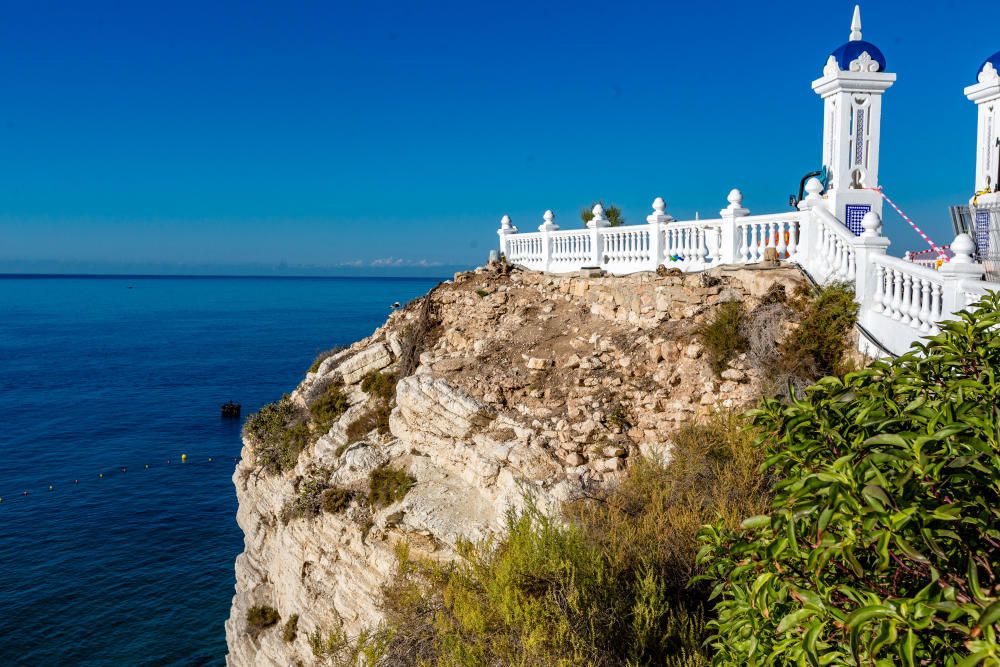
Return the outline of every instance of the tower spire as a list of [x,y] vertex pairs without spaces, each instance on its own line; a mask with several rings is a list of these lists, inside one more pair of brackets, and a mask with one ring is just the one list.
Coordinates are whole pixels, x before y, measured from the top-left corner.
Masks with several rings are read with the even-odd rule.
[[849,41],[858,41],[862,40],[860,6],[856,4],[854,10]]

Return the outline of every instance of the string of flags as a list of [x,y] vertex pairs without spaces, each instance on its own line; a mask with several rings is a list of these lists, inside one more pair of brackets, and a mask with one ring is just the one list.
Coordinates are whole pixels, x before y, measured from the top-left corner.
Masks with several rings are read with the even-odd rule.
[[[212,463],[229,460],[230,457],[210,456],[201,458],[197,461],[190,461],[186,453],[182,453],[178,459],[165,459],[162,464],[158,463],[154,464],[148,463],[143,464],[140,470],[144,471],[160,467],[170,466],[177,468],[177,461],[184,466],[195,465],[199,463]],[[34,495],[39,495],[34,488],[28,487],[19,492],[0,494],[0,508],[29,499]],[[130,466],[117,466],[112,468],[99,471],[96,475],[96,479],[93,475],[82,479],[99,481],[115,476],[126,475],[130,470]],[[41,485],[41,495],[47,495],[67,486],[71,488],[78,488],[81,484],[81,478],[74,478],[63,485],[51,482],[46,485]],[[237,464],[240,457],[233,457],[232,461]]]

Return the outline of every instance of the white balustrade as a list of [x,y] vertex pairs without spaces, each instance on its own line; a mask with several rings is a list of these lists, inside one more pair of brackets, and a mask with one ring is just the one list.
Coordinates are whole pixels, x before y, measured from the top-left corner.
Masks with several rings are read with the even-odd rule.
[[983,267],[973,261],[975,245],[967,235],[959,235],[951,245],[955,257],[938,267],[885,255],[889,241],[882,234],[881,220],[873,210],[864,216],[862,236],[857,236],[829,211],[815,178],[805,185],[808,195],[795,212],[752,216],[742,205],[742,193],[733,189],[728,196],[729,204],[716,219],[679,221],[666,214],[662,198],[653,201],[653,213],[646,218],[647,224],[610,227],[601,205],[594,206],[593,217],[584,229],[561,230],[548,210],[537,233],[520,234],[505,215],[498,230],[501,248],[508,261],[531,270],[568,273],[595,266],[617,275],[656,270],[660,266],[675,267],[687,273],[725,264],[745,265],[761,262],[772,248],[779,259],[794,262],[821,284],[842,281],[852,284],[859,306],[859,323],[881,348],[900,355],[918,338],[940,332],[939,321],[975,304],[983,295],[1000,290],[1000,284],[982,281]]

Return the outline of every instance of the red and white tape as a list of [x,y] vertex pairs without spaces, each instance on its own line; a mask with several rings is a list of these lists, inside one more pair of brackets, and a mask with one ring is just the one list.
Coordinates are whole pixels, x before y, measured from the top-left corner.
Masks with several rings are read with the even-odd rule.
[[867,188],[879,193],[883,198],[923,239],[931,247],[933,251],[937,252],[938,256],[945,261],[949,259],[943,249],[931,240],[904,212],[885,194],[881,187],[875,188]]

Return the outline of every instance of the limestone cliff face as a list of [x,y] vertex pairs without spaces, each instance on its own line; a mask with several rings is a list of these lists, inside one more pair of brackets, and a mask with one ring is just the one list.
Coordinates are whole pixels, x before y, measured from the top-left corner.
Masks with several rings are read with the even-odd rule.
[[[501,528],[507,508],[522,506],[529,497],[541,507],[554,509],[589,485],[612,483],[634,455],[669,456],[670,437],[684,420],[719,406],[737,407],[759,394],[761,379],[752,365],[738,359],[720,376],[710,370],[692,334],[715,303],[736,298],[753,305],[775,281],[792,288],[803,281],[796,270],[714,272],[696,275],[638,275],[612,278],[548,275],[483,269],[463,274],[431,291],[429,311],[419,301],[393,313],[372,335],[326,360],[295,389],[291,399],[305,406],[333,382],[343,383],[351,407],[329,431],[300,455],[295,469],[279,476],[260,473],[249,445],[233,477],[239,501],[238,521],[245,534],[245,550],[236,560],[237,588],[226,626],[230,666],[314,664],[307,634],[342,628],[349,636],[378,622],[380,589],[395,569],[394,544],[406,540],[412,553],[452,559],[458,538],[477,539]],[[401,501],[376,511],[363,502],[352,502],[346,511],[284,522],[280,515],[303,479],[319,475],[339,487],[364,491],[371,470],[387,463],[407,470],[417,483]],[[435,324],[414,372],[398,381],[387,437],[373,433],[349,443],[346,427],[367,410],[372,400],[360,387],[361,380],[372,371],[397,371],[411,339],[407,330],[429,313]],[[285,620],[298,613],[297,637],[286,642],[280,624],[252,636],[245,615],[252,605],[274,606]]]

